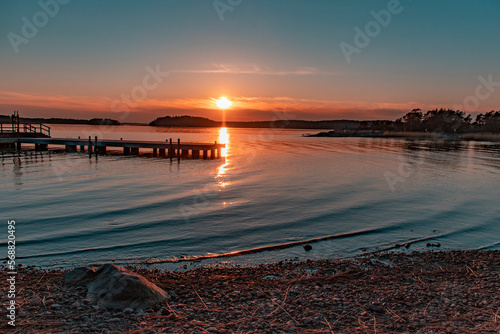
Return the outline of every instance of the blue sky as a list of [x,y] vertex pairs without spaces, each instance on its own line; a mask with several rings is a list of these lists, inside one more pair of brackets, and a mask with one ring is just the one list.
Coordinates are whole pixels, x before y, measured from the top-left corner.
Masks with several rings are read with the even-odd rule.
[[[9,114],[15,109],[28,116],[79,117],[116,116],[118,103],[129,110],[128,121],[149,121],[157,116],[186,114],[220,118],[212,100],[224,95],[234,102],[226,117],[231,120],[268,119],[274,110],[287,110],[291,117],[303,119],[395,119],[413,108],[458,107],[472,113],[500,109],[500,85],[476,90],[480,76],[493,82],[500,82],[499,55],[500,1],[433,1],[425,0],[373,1],[221,0],[217,3],[232,9],[219,16],[212,0],[152,1],[118,1],[72,0],[60,5],[56,0],[41,0],[51,8],[57,3],[58,12],[40,25],[35,36],[13,48],[12,34],[23,38],[23,17],[32,22],[43,19],[44,11],[39,1],[0,1],[0,72],[0,114]],[[391,14],[390,22],[377,33],[348,63],[339,45],[343,42],[355,46],[355,26],[365,32],[366,25],[375,20],[371,12],[385,10],[392,5],[399,9],[398,14]],[[127,105],[122,97],[141,90],[148,66],[168,73],[154,89],[149,89]]]

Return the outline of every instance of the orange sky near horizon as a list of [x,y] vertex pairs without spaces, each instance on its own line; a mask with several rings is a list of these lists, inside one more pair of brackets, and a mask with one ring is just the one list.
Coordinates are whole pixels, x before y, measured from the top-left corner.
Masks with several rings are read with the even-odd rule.
[[[223,95],[203,98],[133,100],[126,103],[123,100],[100,96],[96,97],[82,96],[65,96],[59,95],[49,96],[25,93],[0,91],[0,106],[5,110],[4,114],[9,114],[9,108],[21,111],[21,115],[25,117],[59,117],[68,118],[103,117],[118,119],[125,122],[148,122],[157,117],[167,116],[186,115],[206,117],[216,120],[221,120],[221,112],[214,101]],[[314,120],[335,119],[385,119],[394,120],[414,108],[418,107],[424,110],[443,107],[439,105],[423,105],[415,103],[375,103],[352,101],[331,101],[300,99],[295,99],[287,97],[263,98],[255,97],[238,97],[224,94],[233,104],[226,112],[226,121],[244,121],[267,120],[273,117],[277,114],[288,119],[310,119]]]

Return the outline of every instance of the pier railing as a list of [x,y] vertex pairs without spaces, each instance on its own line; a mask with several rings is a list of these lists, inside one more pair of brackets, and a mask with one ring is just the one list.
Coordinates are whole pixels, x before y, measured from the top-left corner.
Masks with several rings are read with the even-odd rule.
[[39,134],[50,137],[50,132],[51,128],[46,125],[41,123],[37,124],[24,123],[20,124],[0,123],[0,133],[8,133],[31,134]]

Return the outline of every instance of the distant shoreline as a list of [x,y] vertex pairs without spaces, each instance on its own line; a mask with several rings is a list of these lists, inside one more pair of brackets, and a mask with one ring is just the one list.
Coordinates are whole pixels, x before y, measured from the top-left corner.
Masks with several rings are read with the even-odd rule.
[[[112,119],[106,118],[96,118],[87,120],[83,119],[59,118],[40,118],[20,117],[21,123],[69,124],[94,125],[124,125],[143,126],[166,127],[188,127],[211,128],[229,127],[230,128],[259,128],[282,129],[326,130],[357,129],[362,122],[381,122],[379,121],[337,120],[323,120],[319,121],[305,120],[281,120],[259,121],[230,121],[224,122],[220,121],[216,121],[201,117],[183,116],[176,116],[172,117],[168,116],[159,118],[149,123],[135,123],[133,122],[127,123]],[[0,115],[0,123],[6,124],[10,124],[11,120],[10,116],[6,115]]]
[[[31,123],[36,124],[40,123],[49,124],[70,124],[93,125],[124,125],[116,120],[111,119],[107,118],[95,118],[87,120],[83,119],[59,118],[38,118],[20,117],[20,123]],[[11,117],[6,115],[0,115],[0,123],[7,124],[11,124]]]
[[350,137],[361,138],[390,138],[413,139],[423,139],[446,140],[466,140],[485,141],[500,142],[500,134],[494,133],[487,133],[471,132],[455,134],[451,134],[438,132],[406,132],[394,131],[364,132],[360,131],[342,132],[328,131],[330,132],[322,132],[314,134],[303,134],[304,137],[342,138]]
[[[189,116],[165,116],[156,119],[148,124],[144,123],[122,123],[117,120],[106,118],[81,119],[61,118],[38,118],[20,117],[21,123],[29,123],[62,124],[118,126],[124,125],[133,126],[171,127],[202,128],[219,128],[223,127],[234,128],[265,129],[327,130],[327,132],[309,133],[301,134],[305,137],[352,137],[385,138],[422,139],[447,140],[470,140],[500,142],[500,135],[496,126],[489,130],[470,126],[466,129],[458,127],[458,131],[444,131],[437,129],[426,131],[419,130],[413,131],[396,127],[399,121],[379,120],[366,121],[350,120],[322,120],[318,121],[306,120],[285,120],[281,119],[266,121],[231,121],[223,122],[201,117]],[[0,123],[11,124],[11,117],[7,115],[0,115]],[[486,115],[495,121],[500,112],[495,113],[491,112]],[[455,112],[448,110],[440,110],[435,113]],[[406,125],[414,124],[407,120]],[[415,114],[412,112],[407,115]]]

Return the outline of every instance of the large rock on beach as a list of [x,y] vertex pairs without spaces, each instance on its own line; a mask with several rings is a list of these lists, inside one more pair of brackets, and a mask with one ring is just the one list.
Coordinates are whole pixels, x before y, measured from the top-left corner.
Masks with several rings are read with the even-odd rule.
[[136,310],[142,310],[150,308],[165,301],[169,297],[166,292],[142,276],[125,269],[112,264],[105,264],[96,269],[91,267],[79,267],[65,274],[65,282],[72,285],[85,286],[89,289],[87,297],[94,303],[104,308],[112,310],[123,310],[129,308]]
[[72,285],[82,286],[87,284],[94,279],[97,275],[95,268],[89,267],[78,267],[65,274],[64,277],[66,283]]

